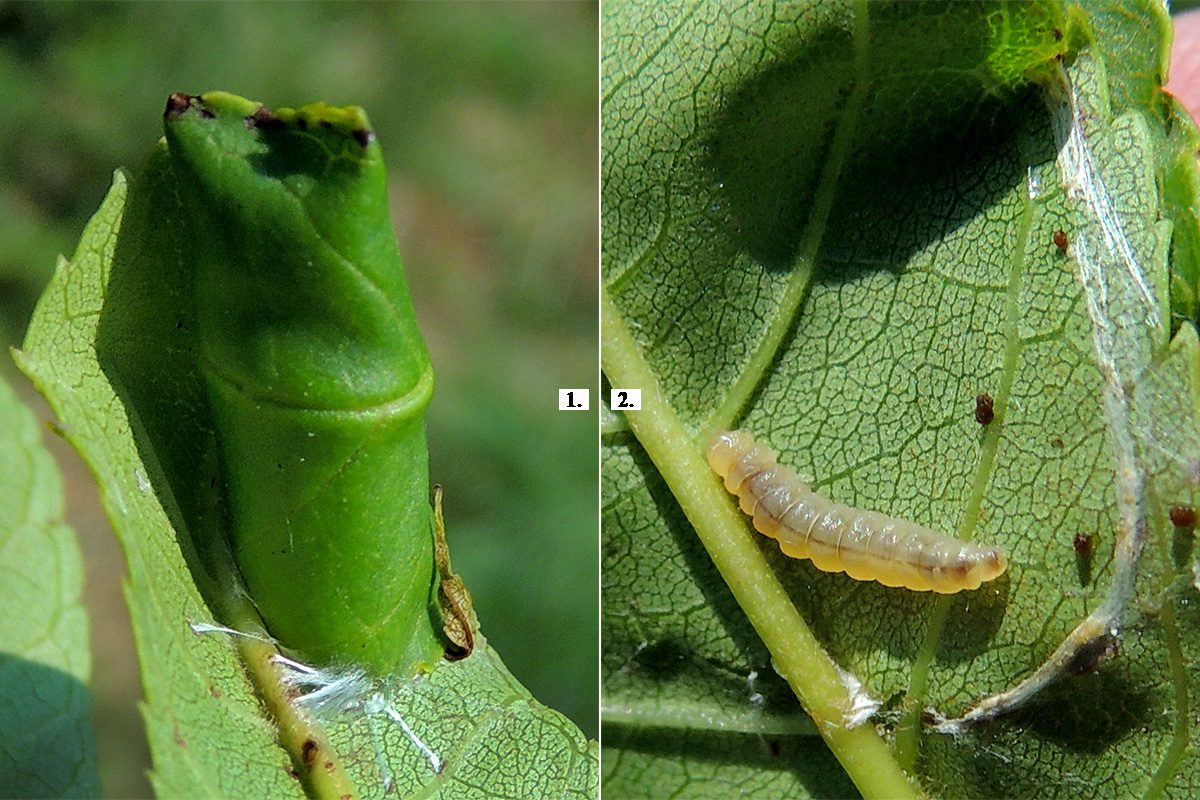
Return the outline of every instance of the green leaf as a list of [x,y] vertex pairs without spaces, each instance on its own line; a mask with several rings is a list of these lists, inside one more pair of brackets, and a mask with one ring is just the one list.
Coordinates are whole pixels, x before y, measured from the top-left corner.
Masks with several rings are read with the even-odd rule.
[[63,523],[63,494],[61,480],[51,455],[40,442],[38,426],[32,414],[19,402],[8,383],[0,375],[0,473],[6,477],[0,485],[0,563],[5,566],[0,585],[0,675],[0,797],[97,797],[100,791],[91,718],[90,665],[87,619],[81,601],[83,582],[82,559],[74,532]]
[[[339,700],[322,709],[297,699],[297,685],[314,686],[312,676],[280,664],[224,546],[221,445],[200,360],[208,346],[198,336],[206,309],[192,297],[197,252],[227,249],[229,243],[196,226],[195,209],[182,196],[196,181],[160,146],[132,182],[118,171],[108,197],[86,230],[73,260],[63,261],[39,305],[18,361],[48,398],[69,439],[100,481],[103,500],[129,562],[128,598],[146,689],[145,715],[155,766],[154,785],[161,796],[382,796],[391,782],[404,795],[459,796],[473,792],[517,796],[574,796],[594,787],[596,752],[563,716],[538,704],[510,676],[479,634],[472,656],[413,679],[404,667],[383,681],[367,681],[353,670],[334,669],[319,679],[341,679]],[[433,534],[427,497],[422,496],[430,573],[423,577],[424,609],[433,590]],[[193,632],[215,622],[233,626],[249,636]],[[370,575],[344,587],[348,591],[372,591]],[[348,128],[333,132],[361,149]],[[303,604],[303,588],[297,581],[290,595]],[[253,213],[228,224],[256,225]],[[375,553],[372,563],[385,564],[388,554]],[[297,168],[298,181],[312,174]],[[245,188],[247,202],[257,189]]]
[[[319,105],[273,110],[232,95],[212,93],[201,96],[173,95],[166,117],[167,144],[185,220],[180,238],[200,245],[180,250],[188,265],[179,314],[194,312],[196,360],[211,409],[228,502],[234,559],[268,628],[282,643],[310,662],[360,664],[376,675],[427,670],[442,654],[437,607],[431,601],[435,576],[424,413],[433,389],[433,376],[411,305],[388,214],[385,171],[379,146],[363,110]],[[182,424],[167,412],[163,425]]]
[[[603,459],[603,682],[605,791],[618,796],[845,795],[833,757],[864,796],[899,795],[906,773],[931,792],[953,796],[1073,796],[1076,775],[1123,793],[1200,785],[1187,751],[1192,723],[1190,561],[1173,559],[1166,506],[1195,499],[1184,454],[1196,452],[1198,383],[1182,365],[1194,351],[1194,330],[1185,324],[1167,356],[1167,277],[1198,266],[1174,243],[1171,206],[1160,193],[1159,163],[1183,171],[1196,138],[1157,83],[1166,16],[1145,3],[1065,9],[1054,3],[858,3],[674,6],[606,3],[603,42],[603,365],[612,387],[643,388],[644,408],[607,427]],[[976,591],[944,598],[855,581],[782,556],[776,544],[754,533],[706,465],[703,450],[716,429],[748,429],[827,497],[1008,550],[1008,574]],[[1086,154],[1103,182],[1068,191],[1063,173],[1073,157],[1055,137],[1059,56],[1077,93]],[[975,703],[992,696],[1015,715],[1003,721],[965,722],[953,738],[921,723],[980,711]],[[1081,265],[1091,267],[1112,290],[1093,316]],[[1087,578],[1072,543],[1079,531],[1098,542]],[[994,398],[996,419],[982,427],[973,414],[982,392]],[[1106,228],[1134,255],[1131,267],[1101,234]],[[1121,630],[1119,655],[1106,659],[1107,630]],[[1126,493],[1125,473],[1144,477],[1145,488]],[[1113,206],[1111,220],[1094,210],[1098,198]],[[1065,254],[1053,243],[1060,229],[1071,242]]]
[[[129,572],[126,594],[139,653],[146,702],[143,711],[155,764],[154,785],[160,796],[234,796],[267,791],[282,797],[304,796],[287,772],[288,756],[276,746],[273,728],[259,710],[257,698],[233,648],[216,637],[198,637],[189,627],[189,622],[213,620],[184,557],[194,552],[187,536],[178,536],[167,515],[176,503],[164,482],[155,483],[160,466],[153,453],[141,457],[132,430],[142,422],[126,410],[101,368],[94,348],[108,280],[126,270],[113,259],[130,244],[121,235],[129,185],[123,173],[117,173],[108,196],[85,230],[72,260],[62,260],[32,319],[18,363],[48,399],[68,440],[80,453],[100,483],[103,503],[124,550]],[[145,206],[134,209],[135,214],[147,215]]]

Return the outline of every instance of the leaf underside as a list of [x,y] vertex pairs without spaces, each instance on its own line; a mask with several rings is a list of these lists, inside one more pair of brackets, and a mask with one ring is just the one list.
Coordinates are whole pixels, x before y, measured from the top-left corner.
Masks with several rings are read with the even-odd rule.
[[74,531],[61,522],[64,508],[62,483],[50,452],[41,443],[36,419],[19,401],[0,371],[0,504],[0,608],[7,610],[0,617],[0,797],[95,797],[100,795],[89,689],[90,655],[87,620],[81,601],[84,565]]
[[[748,429],[826,496],[1008,550],[1008,574],[976,591],[943,598],[858,582],[785,557],[765,538],[757,544],[828,654],[882,704],[876,719],[891,742],[893,727],[927,707],[949,717],[1032,674],[1078,622],[1109,598],[1120,536],[1112,452],[1091,322],[1071,251],[1061,253],[1054,236],[1094,228],[1063,188],[1046,100],[1036,84],[1003,85],[991,31],[1032,29],[1043,4],[920,4],[763,4],[676,7],[625,3],[605,5],[603,80],[603,264],[605,289],[638,351],[604,363],[613,386],[634,361],[649,368],[687,436],[665,450],[648,447],[618,419],[607,422],[603,456],[603,781],[613,796],[841,796],[854,791],[817,736],[675,499],[683,490],[714,480],[700,470],[666,481],[660,471],[675,449],[700,453],[708,434],[722,426]],[[1188,538],[1181,539],[1165,516],[1170,506],[1195,500],[1175,457],[1197,444],[1196,339],[1188,322],[1166,356],[1166,332],[1137,329],[1163,362],[1148,372],[1169,388],[1170,454],[1146,457],[1149,535],[1118,656],[1086,675],[1061,679],[1017,715],[957,738],[924,732],[897,756],[932,794],[951,796],[1073,796],[1084,782],[1116,795],[1166,789],[1186,796],[1200,784],[1191,738],[1196,629]],[[1160,195],[1159,186],[1193,182],[1194,128],[1159,91],[1165,17],[1147,2],[1088,6],[1094,42],[1068,67],[1086,114],[1086,135],[1125,234],[1165,315],[1170,278],[1197,266],[1172,233],[1180,202]],[[982,427],[973,412],[982,392],[993,397],[997,419]],[[1096,553],[1084,560],[1072,544],[1080,532],[1092,534]]]

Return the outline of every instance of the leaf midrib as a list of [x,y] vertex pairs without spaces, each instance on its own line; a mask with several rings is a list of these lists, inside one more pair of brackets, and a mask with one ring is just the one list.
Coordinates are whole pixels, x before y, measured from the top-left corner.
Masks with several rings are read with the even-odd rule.
[[[980,450],[980,455],[956,535],[960,539],[971,540],[977,528],[980,508],[993,472],[1017,370],[1023,352],[1028,343],[1020,334],[1021,309],[1020,296],[1028,265],[1025,257],[1039,207],[1026,194],[1011,255],[1009,276],[1005,300],[1004,351],[997,390],[994,399],[995,417],[987,427]],[[924,707],[932,663],[947,622],[953,601],[951,596],[939,595],[934,603],[923,641],[915,654],[909,676],[909,685],[905,698],[906,713],[896,730],[896,752],[900,763],[910,769],[916,762],[921,713]]]
[[848,160],[870,81],[868,59],[870,40],[867,0],[855,0],[853,37],[854,59],[854,80],[843,111],[834,130],[828,156],[815,192],[810,216],[806,223],[782,298],[759,344],[717,409],[703,425],[698,438],[699,443],[706,443],[719,431],[731,428],[776,358],[807,291],[820,247],[827,229],[828,219],[838,192],[838,184]]

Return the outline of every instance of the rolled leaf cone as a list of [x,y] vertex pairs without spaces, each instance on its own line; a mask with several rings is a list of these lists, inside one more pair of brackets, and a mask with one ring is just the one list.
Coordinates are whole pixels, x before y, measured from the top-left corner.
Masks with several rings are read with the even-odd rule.
[[224,93],[171,96],[165,116],[166,137],[183,202],[190,213],[198,351],[214,420],[229,513],[230,542],[245,583],[270,632],[286,648],[313,664],[362,666],[374,675],[412,673],[430,668],[442,654],[423,415],[432,391],[433,375],[415,319],[389,219],[382,154],[362,109],[321,104],[271,111],[257,103]]

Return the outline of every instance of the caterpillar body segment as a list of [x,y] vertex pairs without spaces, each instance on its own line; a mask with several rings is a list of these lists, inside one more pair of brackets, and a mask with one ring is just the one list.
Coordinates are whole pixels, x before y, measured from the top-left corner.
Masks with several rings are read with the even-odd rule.
[[778,463],[774,452],[743,431],[719,432],[710,443],[707,455],[711,467],[724,481],[726,488],[737,497],[742,510],[752,517],[756,530],[778,541],[782,551],[790,557],[810,559],[821,571],[842,572],[857,580],[874,580],[886,586],[949,594],[975,589],[1005,572],[1007,556],[999,547],[974,544],[945,536],[911,522],[836,503],[812,491],[791,469]]

